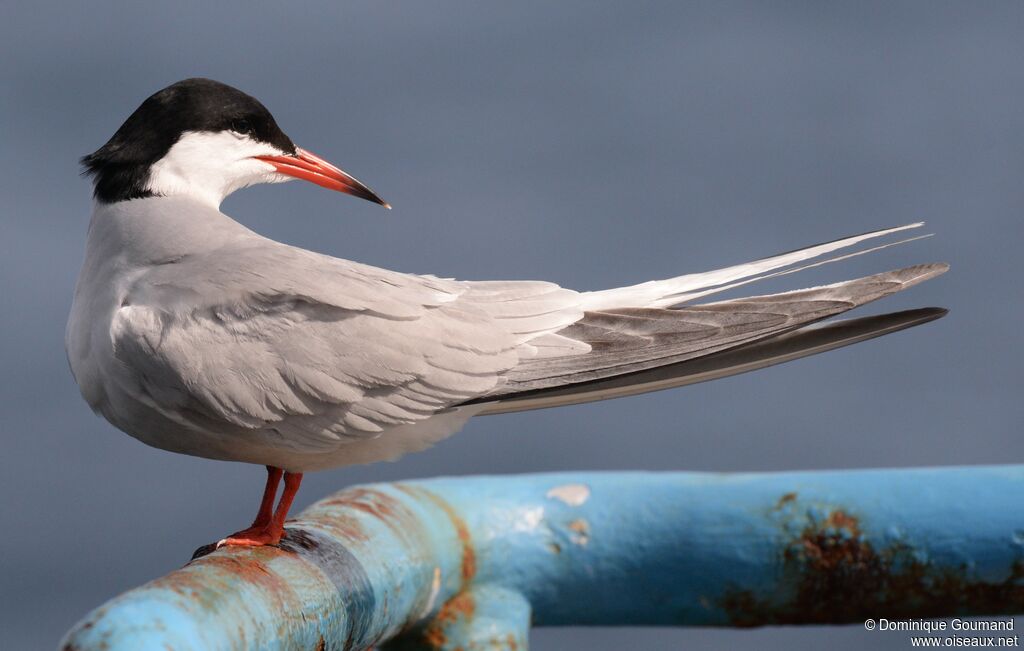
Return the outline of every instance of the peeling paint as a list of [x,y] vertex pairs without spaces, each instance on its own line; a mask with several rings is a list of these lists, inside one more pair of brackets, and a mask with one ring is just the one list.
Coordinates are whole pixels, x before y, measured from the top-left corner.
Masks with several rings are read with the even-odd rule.
[[569,538],[575,545],[585,546],[589,543],[590,537],[590,524],[584,519],[580,518],[572,521],[568,524],[568,528],[572,533]]
[[588,485],[584,484],[565,484],[551,488],[546,494],[546,498],[559,500],[570,506],[581,506],[590,498],[590,489]]
[[540,526],[544,519],[545,513],[544,508],[539,506],[518,509],[514,514],[514,517],[509,520],[510,530],[516,532],[531,532],[535,530]]
[[441,586],[441,578],[442,576],[440,567],[435,566],[433,570],[433,575],[429,597],[419,617],[421,619],[427,617],[433,610],[436,604],[437,598],[440,592]]

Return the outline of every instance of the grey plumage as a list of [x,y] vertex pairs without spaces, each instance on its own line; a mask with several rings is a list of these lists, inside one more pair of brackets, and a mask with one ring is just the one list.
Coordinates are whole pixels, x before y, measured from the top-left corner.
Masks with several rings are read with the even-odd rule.
[[814,257],[916,225],[867,234],[721,270],[599,292],[577,292],[539,281],[469,282],[388,271],[292,247],[259,236],[208,205],[185,197],[155,197],[99,206],[91,224],[85,260],[67,333],[69,359],[86,400],[114,424],[150,445],[194,455],[264,464],[300,471],[381,460],[423,448],[457,430],[472,415],[505,410],[494,402],[510,401],[512,410],[548,390],[558,403],[595,399],[590,384],[684,364],[777,337],[940,274],[944,265],[923,265],[815,289],[701,305],[686,303],[769,274],[784,273]]

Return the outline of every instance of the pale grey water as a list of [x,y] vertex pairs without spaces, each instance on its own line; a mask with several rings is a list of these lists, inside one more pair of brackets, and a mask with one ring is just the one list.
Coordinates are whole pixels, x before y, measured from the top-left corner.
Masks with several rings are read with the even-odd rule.
[[[586,290],[706,269],[882,226],[926,218],[939,237],[771,285],[814,284],[920,261],[949,261],[953,272],[869,310],[944,304],[951,316],[917,330],[766,371],[681,390],[580,407],[480,420],[434,450],[393,463],[310,475],[299,498],[299,507],[349,483],[449,474],[588,469],[764,470],[1020,462],[1024,457],[1020,270],[1024,158],[1024,5],[1017,3],[539,3],[308,3],[303,6],[184,2],[155,4],[8,2],[0,29],[0,97],[1,277],[3,281],[0,498],[0,648],[49,649],[75,620],[116,593],[183,564],[191,550],[247,522],[263,482],[261,469],[180,457],[146,448],[92,415],[78,395],[63,358],[63,330],[89,213],[88,183],[78,177],[77,157],[99,146],[146,95],[179,78],[204,74],[233,84],[262,99],[295,141],[344,166],[396,206],[392,213],[303,184],[252,189],[229,199],[223,208],[268,237],[403,270],[476,278],[534,277]],[[908,648],[908,636],[853,627],[740,631],[664,630],[536,631],[536,649]]]

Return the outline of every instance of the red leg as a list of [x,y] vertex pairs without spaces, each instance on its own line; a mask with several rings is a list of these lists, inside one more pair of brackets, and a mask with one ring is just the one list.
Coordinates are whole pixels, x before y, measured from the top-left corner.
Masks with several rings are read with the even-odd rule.
[[271,520],[273,509],[278,487],[283,473],[282,469],[271,466],[266,467],[268,474],[264,492],[259,509],[258,513],[253,523],[251,528],[261,528],[266,526]]
[[273,545],[280,541],[283,534],[283,526],[292,503],[301,483],[303,474],[286,472],[283,473],[285,486],[276,510],[271,513],[278,486],[283,471],[279,468],[268,466],[268,477],[266,487],[257,517],[250,528],[238,532],[218,542],[217,548],[228,545],[250,546]]
[[284,475],[284,488],[277,509],[274,514],[271,527],[275,531],[277,537],[274,542],[276,543],[283,534],[283,527],[295,496],[299,489],[303,477],[303,473],[294,473],[286,472]]

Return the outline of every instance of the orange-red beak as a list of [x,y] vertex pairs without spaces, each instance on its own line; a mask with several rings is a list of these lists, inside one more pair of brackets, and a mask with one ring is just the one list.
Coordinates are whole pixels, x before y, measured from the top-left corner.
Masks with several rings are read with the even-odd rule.
[[253,158],[267,162],[274,166],[277,172],[313,183],[329,189],[349,194],[381,205],[390,209],[390,205],[365,185],[339,168],[309,151],[296,147],[296,154],[292,156],[257,156]]

